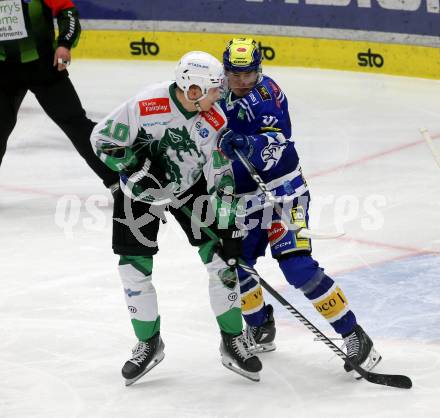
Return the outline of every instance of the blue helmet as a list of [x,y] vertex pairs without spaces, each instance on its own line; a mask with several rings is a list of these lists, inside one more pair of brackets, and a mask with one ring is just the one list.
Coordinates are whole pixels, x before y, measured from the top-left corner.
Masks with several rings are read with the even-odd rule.
[[228,44],[223,54],[223,64],[226,71],[235,72],[247,72],[254,71],[261,72],[261,66],[262,56],[257,44],[252,38],[233,38]]

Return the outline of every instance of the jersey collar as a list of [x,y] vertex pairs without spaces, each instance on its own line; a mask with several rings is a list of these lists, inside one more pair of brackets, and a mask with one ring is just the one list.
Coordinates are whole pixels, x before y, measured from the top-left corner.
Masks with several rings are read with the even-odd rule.
[[177,98],[176,93],[177,84],[175,83],[174,83],[169,86],[169,93],[172,100],[176,106],[186,119],[188,120],[192,118],[199,113],[196,111],[190,112],[185,109]]

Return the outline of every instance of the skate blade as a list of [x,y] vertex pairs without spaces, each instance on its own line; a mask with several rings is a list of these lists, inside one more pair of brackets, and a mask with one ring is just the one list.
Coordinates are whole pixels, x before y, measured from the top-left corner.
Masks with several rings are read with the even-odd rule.
[[[374,348],[374,346],[373,346],[366,360],[360,365],[364,370],[369,371],[373,370],[377,365],[381,361],[382,357]],[[363,378],[354,370],[353,369],[353,374],[356,380],[360,380]]]
[[276,346],[275,343],[271,342],[272,343],[258,344],[256,345],[249,349],[252,354],[258,354],[270,352],[276,350]]
[[125,386],[129,386],[136,382],[138,380],[156,366],[164,359],[165,355],[165,354],[162,350],[162,352],[158,354],[146,368],[141,374],[131,379],[126,379],[125,382]]
[[260,380],[260,376],[258,372],[250,372],[242,369],[230,359],[226,357],[222,357],[222,363],[225,367],[234,372],[250,380],[255,382],[259,382]]

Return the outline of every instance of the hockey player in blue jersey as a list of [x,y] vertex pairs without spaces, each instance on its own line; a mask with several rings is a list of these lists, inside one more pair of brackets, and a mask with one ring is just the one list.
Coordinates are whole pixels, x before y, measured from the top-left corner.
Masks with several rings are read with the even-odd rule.
[[[258,257],[263,256],[268,245],[288,283],[302,291],[318,311],[344,339],[348,355],[353,362],[370,371],[382,358],[374,348],[370,338],[358,324],[340,287],[330,278],[313,258],[310,239],[298,237],[297,228],[308,227],[308,208],[310,197],[307,184],[302,175],[299,159],[292,136],[287,98],[275,81],[262,73],[261,54],[254,40],[247,38],[236,38],[229,42],[223,56],[223,63],[228,81],[229,90],[220,103],[228,119],[228,130],[220,137],[219,146],[224,154],[232,160],[237,194],[246,197],[247,209],[244,223],[248,230],[243,243],[244,249],[243,258],[250,266],[254,266]],[[248,335],[253,341],[255,351],[274,351],[275,325],[272,305],[265,305],[261,286],[241,269],[239,273],[243,316],[247,324]],[[283,206],[289,205],[289,226],[275,211],[267,210],[268,203],[243,164],[238,159],[234,149],[239,150],[253,165],[262,179]],[[344,364],[345,371],[353,370],[349,365]]]

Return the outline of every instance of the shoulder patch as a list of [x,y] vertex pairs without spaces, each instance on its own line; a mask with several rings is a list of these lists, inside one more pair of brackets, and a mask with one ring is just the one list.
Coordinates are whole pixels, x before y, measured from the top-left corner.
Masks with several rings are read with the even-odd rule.
[[269,85],[272,89],[276,96],[281,92],[281,89],[279,87],[274,81],[270,80],[268,83]]
[[278,108],[281,108],[281,104],[280,99],[281,98],[283,93],[282,92],[280,88],[273,80],[269,80],[268,83],[269,86],[274,95],[275,99],[276,105]]
[[272,99],[272,97],[268,90],[264,85],[259,85],[261,86],[257,86],[256,89],[263,101],[267,101]]
[[169,98],[154,98],[152,99],[143,100],[138,102],[140,110],[140,115],[143,116],[165,113],[170,113],[171,109],[170,105]]
[[223,116],[213,107],[208,111],[206,112],[201,112],[202,117],[217,131],[221,129],[224,125],[226,121],[225,120]]

